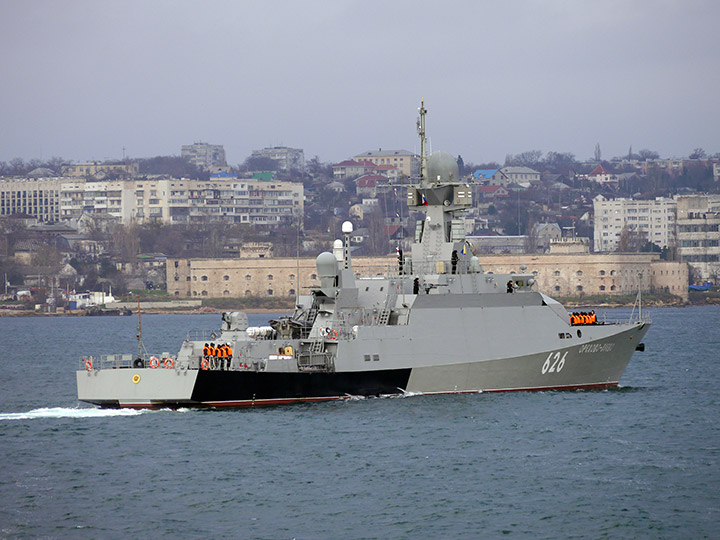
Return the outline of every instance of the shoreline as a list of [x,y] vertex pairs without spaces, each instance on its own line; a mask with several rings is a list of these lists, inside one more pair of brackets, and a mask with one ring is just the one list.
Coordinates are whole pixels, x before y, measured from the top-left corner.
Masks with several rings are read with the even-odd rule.
[[[192,315],[213,314],[218,314],[228,311],[238,311],[250,314],[260,314],[287,313],[292,312],[292,306],[285,309],[277,308],[250,308],[224,309],[206,306],[197,308],[147,308],[140,311],[143,315],[166,314]],[[85,310],[68,311],[59,313],[39,312],[32,309],[0,309],[0,317],[79,317],[88,316]],[[560,303],[569,311],[577,309],[603,309],[632,308],[635,302],[609,302],[597,303],[566,300]],[[720,304],[720,299],[708,298],[703,302],[684,302],[680,301],[668,302],[648,300],[641,305],[646,308],[681,307],[691,307]],[[94,315],[97,316],[133,316],[137,314],[137,310],[132,310],[132,315]]]

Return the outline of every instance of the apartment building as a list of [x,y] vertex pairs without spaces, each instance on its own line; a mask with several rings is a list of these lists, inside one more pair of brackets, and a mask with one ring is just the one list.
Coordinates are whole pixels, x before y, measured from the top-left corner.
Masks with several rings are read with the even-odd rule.
[[357,162],[369,162],[375,165],[393,165],[401,174],[408,178],[419,174],[419,157],[412,153],[406,150],[384,150],[380,149],[377,151],[370,151],[354,156],[353,160]]
[[677,202],[672,198],[657,198],[653,200],[637,200],[620,198],[616,199],[608,199],[601,195],[597,195],[593,200],[595,220],[594,233],[594,252],[609,252],[617,250],[621,237],[623,229],[627,228],[628,232],[638,234],[643,240],[652,242],[660,247],[671,247],[675,245],[675,221]]
[[201,142],[197,142],[191,145],[183,145],[181,148],[181,157],[188,159],[190,162],[203,169],[210,169],[216,166],[226,166],[226,155],[223,145],[214,145]]
[[688,263],[693,270],[695,279],[700,281],[711,280],[716,282],[720,276],[720,195],[691,195],[691,196],[677,196],[677,247],[679,259]]
[[275,147],[267,147],[260,150],[253,150],[251,157],[256,158],[261,157],[271,159],[277,163],[280,171],[286,172],[292,170],[305,171],[305,164],[304,151],[301,149],[297,149],[281,146]]
[[73,177],[86,177],[90,176],[100,178],[110,175],[120,177],[131,177],[139,174],[139,163],[135,162],[95,162],[86,162],[74,164],[66,164],[61,166],[62,176]]
[[10,216],[16,214],[24,214],[42,222],[57,221],[60,216],[60,200],[59,191],[62,178],[57,177],[53,178],[0,178],[0,216]]
[[60,185],[60,218],[65,219],[77,219],[83,214],[107,214],[119,219],[123,224],[153,222],[187,224],[208,222],[240,223],[274,227],[293,222],[304,212],[304,194],[302,184],[286,182],[245,179],[225,175],[207,180],[196,180],[165,178],[91,182],[83,180],[65,182]]

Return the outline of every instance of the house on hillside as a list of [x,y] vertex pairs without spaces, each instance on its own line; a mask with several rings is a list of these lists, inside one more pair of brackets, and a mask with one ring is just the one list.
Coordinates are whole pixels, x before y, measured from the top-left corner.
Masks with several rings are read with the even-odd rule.
[[475,196],[476,200],[494,200],[500,198],[507,197],[509,193],[507,189],[500,185],[486,185],[482,186],[477,186]]
[[478,182],[484,184],[491,184],[500,185],[504,183],[503,180],[505,177],[503,172],[499,169],[477,169],[473,174],[474,179]]
[[332,166],[333,172],[333,177],[336,179],[341,179],[354,178],[374,171],[376,167],[372,162],[366,161],[346,160]]

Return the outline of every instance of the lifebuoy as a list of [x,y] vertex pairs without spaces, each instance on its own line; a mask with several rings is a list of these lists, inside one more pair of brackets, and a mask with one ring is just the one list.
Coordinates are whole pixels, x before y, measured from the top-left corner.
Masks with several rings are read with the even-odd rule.
[[329,333],[328,334],[330,338],[334,340],[337,339],[337,331],[334,329],[329,329]]
[[209,360],[208,358],[203,358],[201,362],[201,369],[206,370],[208,370],[210,365]]
[[90,358],[84,359],[84,363],[86,371],[91,371],[93,368],[92,358],[90,357]]
[[150,367],[154,369],[158,368],[160,363],[159,359],[155,356],[151,356],[149,360],[150,364]]
[[163,364],[166,369],[170,369],[174,368],[174,361],[172,358],[168,357],[167,357],[163,359]]

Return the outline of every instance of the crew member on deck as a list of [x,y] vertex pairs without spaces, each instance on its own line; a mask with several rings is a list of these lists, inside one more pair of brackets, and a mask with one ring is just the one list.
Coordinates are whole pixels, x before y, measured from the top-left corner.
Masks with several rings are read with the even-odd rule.
[[209,362],[210,348],[208,343],[205,343],[204,347],[203,348],[201,363],[202,365],[202,360],[207,360],[205,361]]
[[509,280],[507,283],[507,293],[513,293],[514,291],[514,284],[512,280]]

